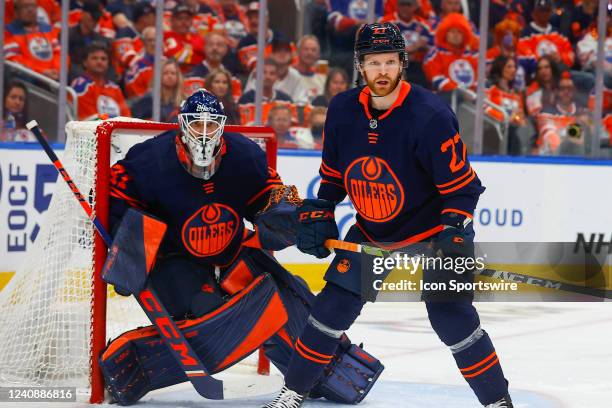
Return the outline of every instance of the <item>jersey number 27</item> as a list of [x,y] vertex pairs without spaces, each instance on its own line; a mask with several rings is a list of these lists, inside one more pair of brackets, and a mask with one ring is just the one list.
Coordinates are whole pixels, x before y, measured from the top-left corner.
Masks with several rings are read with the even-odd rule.
[[[451,172],[454,173],[462,169],[465,163],[466,151],[466,145],[461,142],[459,132],[452,137],[443,142],[441,146],[441,151],[444,153],[451,149],[451,159],[449,165]],[[458,158],[456,150],[456,145],[463,144],[462,158]]]

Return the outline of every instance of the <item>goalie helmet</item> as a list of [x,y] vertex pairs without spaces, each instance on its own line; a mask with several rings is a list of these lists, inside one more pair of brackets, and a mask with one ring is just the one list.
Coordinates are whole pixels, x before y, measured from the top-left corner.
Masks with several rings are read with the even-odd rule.
[[223,142],[222,136],[225,123],[227,118],[222,103],[211,93],[204,89],[199,89],[188,98],[181,103],[178,119],[181,133],[177,141],[179,159],[187,171],[193,176],[207,180],[211,178],[219,167]]
[[357,32],[354,50],[355,64],[358,66],[363,60],[363,56],[367,54],[394,52],[398,52],[400,57],[400,61],[405,64],[407,60],[405,40],[397,26],[389,22],[384,23],[364,24]]

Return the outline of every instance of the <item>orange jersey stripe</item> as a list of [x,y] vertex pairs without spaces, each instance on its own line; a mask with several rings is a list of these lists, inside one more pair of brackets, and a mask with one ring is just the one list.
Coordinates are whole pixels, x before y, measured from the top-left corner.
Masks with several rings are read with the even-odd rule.
[[442,194],[448,194],[455,191],[460,189],[471,182],[476,176],[476,173],[472,171],[472,175],[467,179],[458,185],[454,187],[444,190],[440,190],[439,193]]
[[277,187],[278,184],[271,184],[269,185],[268,185],[258,193],[253,196],[252,198],[247,201],[247,205],[250,205],[265,193],[270,190],[276,187]]
[[447,183],[436,185],[437,188],[440,189],[451,186],[452,185],[458,182],[467,177],[471,174],[472,169],[471,166],[470,166],[466,172],[467,173],[465,173],[459,177]]
[[321,167],[321,168],[325,170],[328,173],[336,177],[341,178],[342,175],[341,174],[339,171],[335,170],[328,165],[323,161],[322,160]]
[[356,225],[369,241],[379,247],[387,250],[400,248],[408,244],[419,242],[436,234],[444,229],[444,225],[439,225],[421,233],[413,235],[403,240],[392,245],[384,245],[381,243],[377,242],[369,236],[362,226],[357,221]]

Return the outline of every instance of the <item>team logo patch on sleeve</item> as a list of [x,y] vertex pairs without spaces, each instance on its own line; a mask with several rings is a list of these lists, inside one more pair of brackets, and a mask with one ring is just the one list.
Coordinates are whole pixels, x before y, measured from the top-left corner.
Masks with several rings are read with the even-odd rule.
[[184,223],[182,231],[182,238],[184,245],[191,254],[200,257],[212,256],[221,253],[230,243],[236,234],[239,226],[239,219],[237,213],[230,207],[222,204],[214,203],[203,206]]
[[404,202],[404,191],[398,179],[386,161],[377,157],[367,156],[356,160],[347,168],[344,181],[346,189],[356,210],[366,220],[374,222],[385,222],[394,218],[400,211]]

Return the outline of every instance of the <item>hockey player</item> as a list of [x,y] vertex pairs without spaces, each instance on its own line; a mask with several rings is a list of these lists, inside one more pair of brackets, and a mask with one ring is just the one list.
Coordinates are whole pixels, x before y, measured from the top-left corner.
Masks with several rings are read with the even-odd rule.
[[[474,256],[472,218],[479,196],[484,190],[466,155],[466,148],[460,138],[457,120],[450,108],[431,92],[401,80],[401,71],[406,60],[404,40],[396,26],[390,23],[364,25],[358,32],[355,47],[355,62],[367,85],[343,92],[332,99],[324,128],[324,142],[320,172],[322,179],[317,199],[306,199],[298,211],[297,246],[303,252],[323,258],[331,253],[323,244],[339,235],[334,216],[335,206],[348,195],[358,213],[356,223],[348,231],[345,240],[356,243],[369,242],[387,249],[400,248],[412,243],[429,242],[437,255],[451,259]],[[285,377],[285,384],[277,398],[265,407],[272,408],[296,408],[301,404],[323,371],[326,361],[331,359],[343,334],[355,321],[366,301],[374,299],[376,294],[367,283],[371,277],[368,259],[361,255],[338,250],[325,275],[326,285],[316,298],[306,325],[299,337]],[[449,348],[461,373],[483,406],[499,408],[512,407],[507,385],[496,353],[488,334],[481,328],[478,314],[472,304],[473,292],[456,293],[425,291],[423,295],[433,330]],[[424,282],[473,281],[473,272],[459,274],[452,270],[425,270]]]
[[[222,105],[210,92],[201,89],[184,101],[179,112],[180,132],[171,131],[133,147],[126,156],[112,167],[110,219],[115,238],[111,251],[134,245],[134,224],[125,223],[138,218],[137,209],[159,219],[167,225],[167,231],[157,253],[152,255],[144,227],[139,239],[147,250],[147,257],[157,256],[150,274],[137,273],[143,269],[128,264],[118,270],[126,276],[112,282],[121,294],[139,293],[130,282],[147,279],[170,314],[184,333],[210,373],[218,372],[236,363],[265,343],[266,354],[283,373],[286,369],[294,343],[309,314],[310,305],[314,297],[305,285],[284,269],[266,250],[277,250],[293,244],[295,236],[295,211],[299,198],[296,191],[283,185],[277,173],[268,166],[265,153],[256,143],[239,134],[224,133],[225,116]],[[111,342],[101,357],[101,365],[111,394],[122,406],[134,403],[149,391],[187,380],[185,374],[173,360],[154,329],[149,327],[129,331]],[[327,370],[326,378],[317,385],[316,394],[337,402],[354,403],[364,398],[383,368],[380,362],[344,337],[342,346]],[[113,255],[109,268],[117,268],[121,258]],[[256,226],[256,233],[245,228],[245,218]],[[271,234],[268,225],[284,232]],[[123,247],[117,241],[127,236]],[[350,380],[351,387],[341,380]]]

